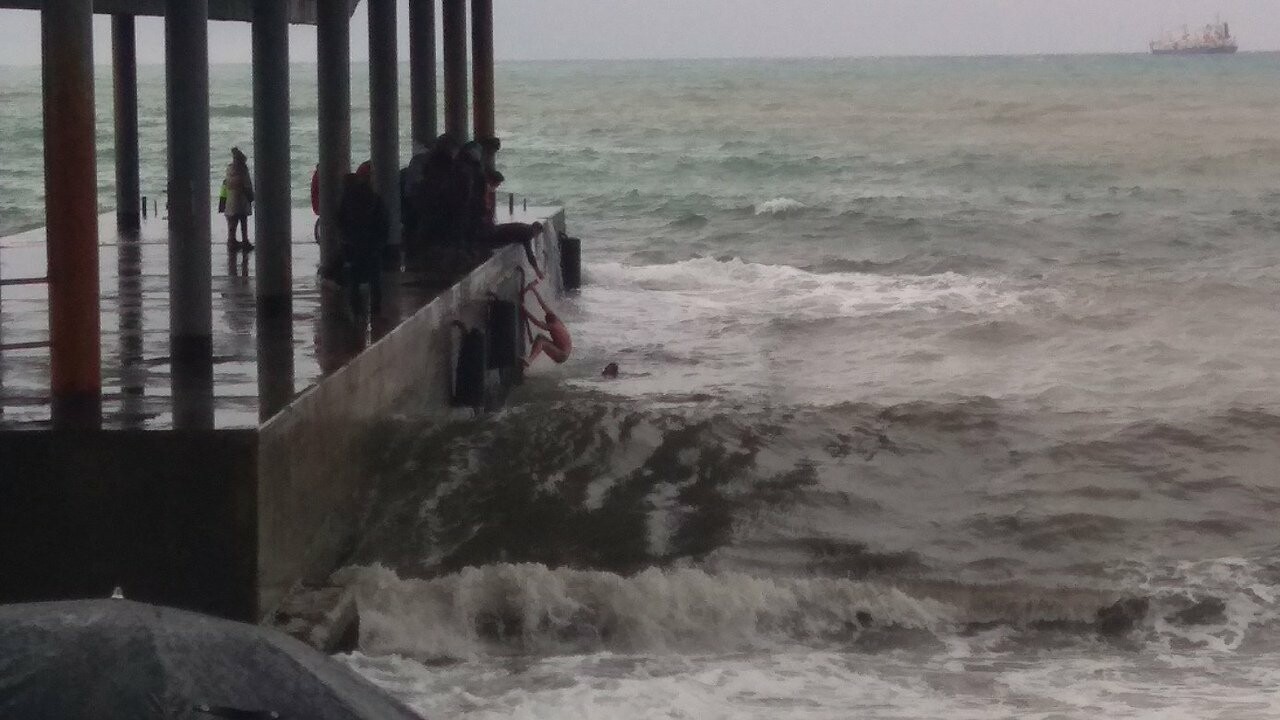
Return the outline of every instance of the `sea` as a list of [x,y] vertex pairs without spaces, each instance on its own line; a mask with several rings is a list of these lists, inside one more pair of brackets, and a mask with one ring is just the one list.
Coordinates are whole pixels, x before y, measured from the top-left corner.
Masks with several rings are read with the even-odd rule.
[[[1246,53],[1232,57],[1131,56],[499,63],[500,166],[521,203],[564,205],[570,233],[583,239],[585,287],[553,302],[574,333],[574,356],[562,366],[537,365],[505,410],[443,422],[408,409],[385,423],[369,530],[333,579],[358,593],[360,646],[340,659],[430,718],[616,719],[1021,718],[1276,718],[1280,712],[1280,175],[1280,55]],[[0,231],[41,223],[39,70],[8,67],[0,76]],[[233,144],[253,158],[249,67],[214,66],[211,91],[216,174]],[[304,207],[316,150],[314,68],[293,67],[294,202]],[[165,169],[162,68],[142,68],[143,193],[162,195]],[[110,74],[99,69],[100,203],[112,204]],[[368,148],[364,67],[353,66],[355,159]],[[621,366],[616,381],[599,375],[609,361]]]

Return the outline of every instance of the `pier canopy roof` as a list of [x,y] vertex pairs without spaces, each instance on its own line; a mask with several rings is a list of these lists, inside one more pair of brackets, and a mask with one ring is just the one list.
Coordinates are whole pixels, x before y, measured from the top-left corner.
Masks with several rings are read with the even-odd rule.
[[[95,14],[153,16],[161,17],[165,15],[166,0],[93,0]],[[254,0],[209,0],[209,19],[220,21],[239,21],[248,22],[252,21]],[[289,6],[289,23],[315,25],[317,16],[317,0],[276,0]],[[43,0],[0,0],[0,9],[42,10]],[[359,0],[348,0],[349,12],[353,12]]]

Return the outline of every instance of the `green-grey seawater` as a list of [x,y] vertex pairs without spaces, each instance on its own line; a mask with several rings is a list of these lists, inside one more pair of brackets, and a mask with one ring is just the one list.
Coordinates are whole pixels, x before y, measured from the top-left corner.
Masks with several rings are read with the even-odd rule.
[[[1271,718],[1280,713],[1280,534],[1273,519],[1280,506],[1280,123],[1280,55],[1193,58],[1135,56],[761,61],[500,63],[498,76],[501,165],[513,192],[566,207],[571,231],[584,238],[587,287],[562,303],[577,353],[564,367],[537,367],[510,409],[440,428],[408,415],[388,424],[386,486],[367,537],[337,578],[361,597],[361,650],[347,661],[433,717],[622,718]],[[39,71],[7,68],[0,76],[0,231],[41,223]],[[232,144],[253,156],[249,67],[218,66],[211,73],[216,177]],[[293,68],[295,204],[306,207],[316,139],[314,68]],[[163,193],[165,136],[161,69],[142,69],[143,191]],[[100,203],[112,203],[109,76],[99,75]],[[353,67],[353,159],[367,152],[364,67]],[[1147,610],[1117,631],[1098,617],[1119,600],[1145,601]],[[623,367],[617,382],[597,376],[609,360]]]

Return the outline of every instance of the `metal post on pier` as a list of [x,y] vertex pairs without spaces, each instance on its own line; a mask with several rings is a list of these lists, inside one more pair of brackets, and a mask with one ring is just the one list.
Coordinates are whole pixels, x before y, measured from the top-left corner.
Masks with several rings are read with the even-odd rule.
[[120,425],[128,429],[138,429],[143,426],[147,369],[144,358],[143,296],[141,239],[138,233],[122,232],[117,245],[117,275],[118,353],[120,396]]
[[101,423],[101,387],[99,267],[93,54],[92,0],[44,0],[41,11],[45,175],[52,416],[55,427],[99,427]]
[[350,169],[350,29],[347,0],[317,0],[317,59],[319,170],[321,270],[329,277],[336,272],[340,256],[340,243],[336,220],[343,179]]
[[208,428],[213,426],[212,331],[212,261],[211,236],[208,35],[208,0],[166,0],[165,39],[168,157],[168,200],[171,382],[173,398],[173,421],[176,428]]
[[253,3],[252,35],[255,174],[255,226],[257,241],[255,256],[256,293],[259,312],[290,314],[292,282],[291,253],[290,100],[289,75],[288,4],[281,2],[264,1]]
[[117,228],[125,233],[140,230],[140,199],[137,72],[135,16],[118,14],[112,16],[113,99],[114,111],[116,201]]
[[460,142],[466,140],[468,136],[467,41],[467,31],[466,0],[443,0],[442,11],[445,132]]
[[[495,106],[495,83],[493,23],[493,0],[471,0],[471,5],[473,108],[474,138],[481,142],[485,169],[495,168],[497,150]],[[496,213],[496,200],[494,187],[486,183],[486,203],[487,213],[486,222],[492,224]]]
[[496,138],[495,100],[493,16],[493,0],[471,0],[472,17],[471,22],[471,39],[473,60],[472,79],[474,88],[473,93],[474,130],[477,141]]
[[437,80],[435,26],[435,0],[409,0],[408,20],[409,24],[410,85],[411,105],[411,128],[413,141],[426,146],[433,142],[438,134],[437,107]]
[[373,186],[383,200],[390,219],[387,256],[395,267],[399,266],[401,235],[399,222],[401,207],[399,172],[399,128],[397,26],[396,0],[367,0],[369,44],[370,142]]
[[293,398],[295,378],[293,354],[291,211],[288,26],[288,4],[281,2],[259,0],[253,4],[252,36],[255,172],[255,225],[257,241],[255,260],[258,394],[260,420],[269,419]]

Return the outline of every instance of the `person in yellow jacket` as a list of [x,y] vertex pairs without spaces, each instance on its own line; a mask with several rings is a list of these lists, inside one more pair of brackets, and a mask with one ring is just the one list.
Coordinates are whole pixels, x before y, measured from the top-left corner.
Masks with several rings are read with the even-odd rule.
[[[252,213],[252,205],[254,197],[252,180],[246,157],[238,147],[231,148],[232,162],[228,165],[219,196],[219,211],[226,216],[228,231],[227,244],[229,253],[241,249],[247,252],[253,249],[248,237],[248,218]],[[242,242],[236,243],[236,229],[238,225],[241,230]]]

